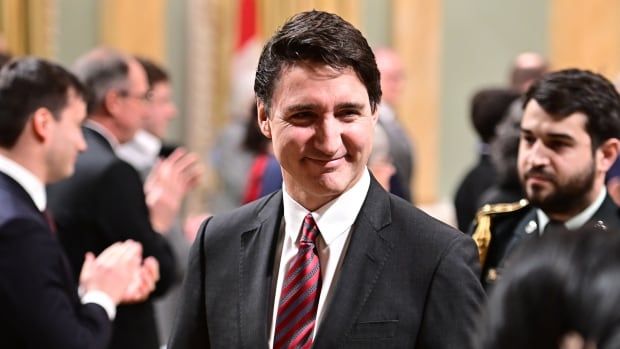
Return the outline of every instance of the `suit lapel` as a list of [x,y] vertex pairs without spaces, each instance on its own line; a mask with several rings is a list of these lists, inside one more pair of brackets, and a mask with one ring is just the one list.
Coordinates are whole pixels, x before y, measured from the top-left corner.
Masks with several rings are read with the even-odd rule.
[[240,283],[239,292],[240,307],[239,312],[242,347],[257,348],[259,343],[266,347],[268,339],[268,316],[272,285],[275,249],[280,225],[283,213],[282,204],[282,194],[280,190],[268,199],[264,205],[258,209],[258,220],[256,226],[241,234],[239,276]]
[[530,210],[519,222],[514,231],[514,234],[511,240],[507,246],[505,251],[504,256],[509,256],[517,246],[530,239],[540,236],[538,218],[537,220],[536,210],[533,206]]
[[359,314],[372,291],[390,255],[393,245],[389,238],[389,225],[391,221],[391,214],[388,195],[373,178],[370,187],[368,194],[352,229],[348,248],[345,255],[338,280],[334,280],[335,285],[333,297],[325,310],[315,338],[314,348],[333,347],[338,345],[356,322]]

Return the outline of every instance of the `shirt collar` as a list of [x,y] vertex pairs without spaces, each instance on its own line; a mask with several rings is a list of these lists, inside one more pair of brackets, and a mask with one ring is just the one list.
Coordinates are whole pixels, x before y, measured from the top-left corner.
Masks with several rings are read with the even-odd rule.
[[104,126],[100,123],[91,119],[87,119],[84,123],[84,127],[88,128],[94,131],[99,134],[110,144],[112,148],[115,152],[119,145],[118,139]]
[[[574,230],[579,228],[591,219],[602,204],[606,196],[607,191],[604,185],[598,196],[588,207],[578,214],[563,223],[567,230]],[[549,218],[541,209],[537,209],[537,215],[539,223],[539,231],[542,232],[550,220]]]
[[132,141],[149,157],[155,159],[158,157],[162,146],[162,142],[159,138],[152,134],[144,130],[139,130],[134,137]]
[[[368,192],[370,184],[370,176],[366,168],[359,180],[348,190],[333,200],[327,203],[315,211],[311,213],[318,227],[324,241],[328,245],[351,227],[356,219]],[[310,212],[298,203],[287,193],[285,185],[283,183],[283,199],[285,226],[285,233],[294,241],[298,240],[301,225],[305,216]]]
[[14,161],[0,154],[0,172],[3,172],[14,180],[26,191],[40,211],[45,211],[47,201],[44,183],[27,169]]
[[152,166],[158,158],[162,147],[162,142],[159,138],[144,130],[139,130],[131,141],[118,146],[116,150],[117,155],[126,161],[137,166],[146,168]]

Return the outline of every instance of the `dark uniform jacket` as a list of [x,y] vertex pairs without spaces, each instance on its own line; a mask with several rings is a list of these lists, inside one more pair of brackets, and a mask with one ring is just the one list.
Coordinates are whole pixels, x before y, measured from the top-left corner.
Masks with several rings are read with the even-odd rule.
[[[483,257],[481,281],[487,290],[501,274],[505,261],[517,247],[527,240],[540,236],[539,224],[536,212],[536,208],[528,204],[525,199],[517,203],[507,204],[485,205],[479,212],[476,219],[476,224],[470,231],[478,245],[480,251],[481,245],[485,245],[482,238],[482,231],[487,230],[485,226],[488,222],[488,229],[490,233],[490,241],[487,248],[482,247],[481,253]],[[620,230],[620,210],[608,194],[599,208],[587,223],[602,229]]]

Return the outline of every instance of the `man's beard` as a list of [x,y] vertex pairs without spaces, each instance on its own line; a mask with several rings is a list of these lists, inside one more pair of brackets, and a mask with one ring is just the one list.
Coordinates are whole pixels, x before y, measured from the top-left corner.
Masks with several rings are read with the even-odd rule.
[[531,168],[525,175],[525,180],[530,175],[542,176],[552,184],[550,192],[545,196],[541,196],[537,189],[526,189],[527,197],[531,204],[543,210],[547,215],[556,213],[563,214],[574,212],[579,212],[589,205],[588,198],[588,193],[592,190],[595,179],[595,166],[593,161],[585,170],[584,170],[569,177],[564,185],[559,185],[555,176],[549,174],[540,168]]

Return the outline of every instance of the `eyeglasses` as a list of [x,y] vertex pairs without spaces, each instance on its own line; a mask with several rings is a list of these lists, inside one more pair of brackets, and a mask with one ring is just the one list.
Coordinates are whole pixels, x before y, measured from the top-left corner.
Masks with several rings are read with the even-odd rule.
[[149,102],[152,98],[152,93],[149,91],[143,94],[132,94],[125,90],[119,90],[118,94],[123,97],[136,99],[143,102]]

